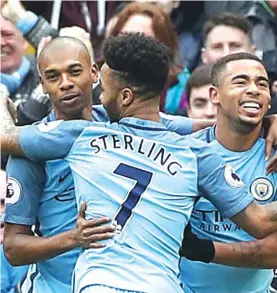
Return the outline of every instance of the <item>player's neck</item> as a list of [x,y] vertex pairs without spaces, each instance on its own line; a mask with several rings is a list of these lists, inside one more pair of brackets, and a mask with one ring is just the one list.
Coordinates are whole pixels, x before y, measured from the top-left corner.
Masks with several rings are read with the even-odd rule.
[[138,103],[133,103],[133,105],[128,107],[123,113],[121,118],[127,117],[131,117],[139,119],[148,120],[161,123],[160,122],[159,109],[159,104],[157,103],[153,103],[153,101],[149,100],[150,101],[146,100]]
[[85,108],[80,112],[78,113],[69,113],[71,114],[61,112],[54,109],[55,116],[56,120],[78,120],[82,119],[83,120],[92,121],[92,113],[91,106],[89,106]]
[[215,131],[216,139],[226,148],[232,151],[238,152],[250,150],[253,147],[260,136],[262,130],[262,126],[261,124],[247,132],[243,132],[238,130],[231,126],[228,122],[223,119],[220,119],[218,116],[217,125]]

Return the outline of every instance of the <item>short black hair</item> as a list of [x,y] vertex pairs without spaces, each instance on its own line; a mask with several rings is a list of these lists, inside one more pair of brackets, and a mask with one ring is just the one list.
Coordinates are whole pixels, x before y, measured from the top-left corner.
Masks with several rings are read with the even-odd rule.
[[216,27],[221,25],[231,27],[239,30],[245,33],[248,37],[250,42],[252,43],[252,25],[244,15],[232,13],[225,12],[214,16],[211,20],[207,21],[204,25],[203,32],[203,39],[204,43],[206,43],[209,33]]
[[104,44],[104,59],[107,65],[111,68],[116,79],[125,85],[135,89],[135,92],[140,96],[147,99],[153,98],[161,94],[165,88],[169,72],[169,49],[156,39],[140,33],[128,33],[109,37]]
[[219,86],[219,77],[224,70],[225,70],[226,66],[229,62],[240,60],[252,60],[256,61],[260,63],[264,66],[264,65],[261,59],[260,59],[256,56],[252,54],[244,52],[240,52],[242,53],[237,53],[228,55],[222,58],[213,65],[211,76],[212,78],[212,84],[217,87]]
[[198,88],[207,85],[212,84],[211,72],[212,72],[213,65],[211,64],[205,64],[198,66],[192,73],[187,83],[186,90],[188,101],[189,102],[192,89],[194,88]]

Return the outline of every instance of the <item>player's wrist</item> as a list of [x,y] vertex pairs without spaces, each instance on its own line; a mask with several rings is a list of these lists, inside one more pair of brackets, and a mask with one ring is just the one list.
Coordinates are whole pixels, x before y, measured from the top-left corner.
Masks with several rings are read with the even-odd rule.
[[213,241],[211,240],[198,238],[195,234],[190,235],[184,239],[180,250],[179,253],[181,257],[184,257],[192,261],[199,261],[207,263],[209,263],[213,261],[215,257],[215,246]]
[[73,249],[79,247],[81,247],[80,241],[79,243],[77,236],[77,232],[76,229],[73,229],[67,232],[66,242],[66,245],[70,251],[70,249]]

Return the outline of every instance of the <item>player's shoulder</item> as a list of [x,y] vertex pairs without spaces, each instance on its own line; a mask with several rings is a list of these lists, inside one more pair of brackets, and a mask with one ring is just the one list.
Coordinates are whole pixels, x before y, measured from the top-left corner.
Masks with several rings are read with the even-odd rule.
[[192,138],[201,140],[206,142],[209,143],[215,139],[214,134],[214,126],[210,126],[210,127],[205,128],[195,132],[189,135]]
[[169,136],[167,137],[167,141],[170,141],[170,143],[175,145],[177,147],[186,147],[188,148],[197,155],[198,154],[205,152],[206,153],[208,152],[213,153],[213,151],[206,141],[193,137],[190,135],[181,135],[171,132],[169,132]]
[[38,130],[41,132],[46,133],[54,131],[59,131],[57,132],[64,131],[78,131],[80,132],[87,127],[91,126],[93,124],[91,121],[83,120],[67,120],[69,121],[61,120],[56,120],[52,121],[41,121],[41,122],[34,125],[33,126]]

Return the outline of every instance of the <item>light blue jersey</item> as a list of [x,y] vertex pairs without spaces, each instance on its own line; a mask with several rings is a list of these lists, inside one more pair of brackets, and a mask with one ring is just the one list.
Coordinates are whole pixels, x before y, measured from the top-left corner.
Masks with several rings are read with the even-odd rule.
[[[23,158],[18,158],[14,157],[8,161],[7,172],[9,176],[8,183],[13,191],[5,212],[4,221],[8,223],[31,226],[35,224],[35,231],[38,236],[50,237],[72,229],[76,226],[77,209],[73,179],[67,162],[60,160],[49,161],[44,164],[37,164]],[[53,293],[58,291],[67,293],[71,292],[71,285],[72,275],[76,261],[80,253],[80,249],[76,248],[53,258],[30,265],[27,276],[21,286],[22,293],[35,292]],[[53,113],[45,120],[50,121],[55,119]]]
[[176,293],[182,291],[178,278],[179,249],[181,242],[184,228],[190,217],[195,199],[201,189],[206,194],[208,199],[212,201],[225,217],[232,217],[250,204],[254,200],[243,187],[235,188],[231,186],[233,181],[241,183],[239,177],[230,170],[229,166],[205,144],[201,141],[182,137],[169,131],[160,123],[132,118],[124,118],[118,123],[108,124],[90,123],[86,121],[57,121],[43,125],[31,126],[22,131],[19,139],[22,150],[31,160],[47,160],[65,157],[72,169],[78,205],[83,201],[87,203],[86,218],[90,219],[105,216],[112,218],[117,225],[117,233],[113,239],[106,241],[106,247],[97,250],[87,249],[82,253],[77,262],[75,270],[75,292],[80,292],[85,287],[95,284],[131,291]]
[[[22,225],[36,225],[36,233],[40,236],[49,237],[73,229],[76,224],[77,209],[76,204],[73,180],[70,169],[67,162],[60,160],[49,161],[44,164],[38,164],[22,158],[17,158],[13,157],[9,162],[7,169],[9,177],[9,188],[11,192],[21,191],[19,195],[16,193],[9,201],[4,218],[5,222]],[[71,280],[72,274],[80,249],[74,249],[56,257],[31,265],[26,278],[21,287],[22,292],[39,292],[50,293],[59,291],[64,293],[71,292]],[[181,116],[177,117],[161,114],[162,123],[173,131],[177,131],[180,133],[190,133],[192,126],[192,120]],[[108,121],[108,116],[103,106],[93,106],[93,116],[95,121]],[[43,122],[55,121],[55,117],[53,111]]]
[[[272,270],[238,268],[210,263],[210,264],[189,261],[183,258],[181,262],[181,276],[182,280],[189,288],[198,293],[208,293],[212,292],[217,293],[264,293],[268,292],[273,276]],[[260,138],[250,150],[243,152],[234,152],[225,148],[216,140],[213,127],[212,127],[191,135],[209,143],[212,148],[224,159],[226,163],[230,163],[240,175],[246,186],[253,197],[259,204],[265,204],[276,200],[276,193],[277,173],[266,175],[265,146],[265,140]],[[242,241],[249,241],[255,239],[248,234],[231,221],[222,216],[215,206],[209,201],[202,197],[197,202],[192,213],[191,221],[193,232],[201,238],[209,239],[220,242],[225,242],[230,243]]]
[[18,292],[17,287],[20,283],[26,274],[28,269],[28,266],[20,266],[14,267],[10,264],[6,258],[5,254],[4,253],[3,246],[1,243],[0,248],[0,259],[1,263],[0,267],[1,269],[0,290],[1,293],[14,293]]
[[[175,132],[181,135],[185,135],[190,134],[192,133],[193,125],[193,119],[183,116],[175,115],[171,115],[160,112],[160,116],[161,122],[168,130]],[[109,120],[107,113],[102,105],[92,106],[93,110],[93,116],[95,121],[106,122],[110,121]]]

